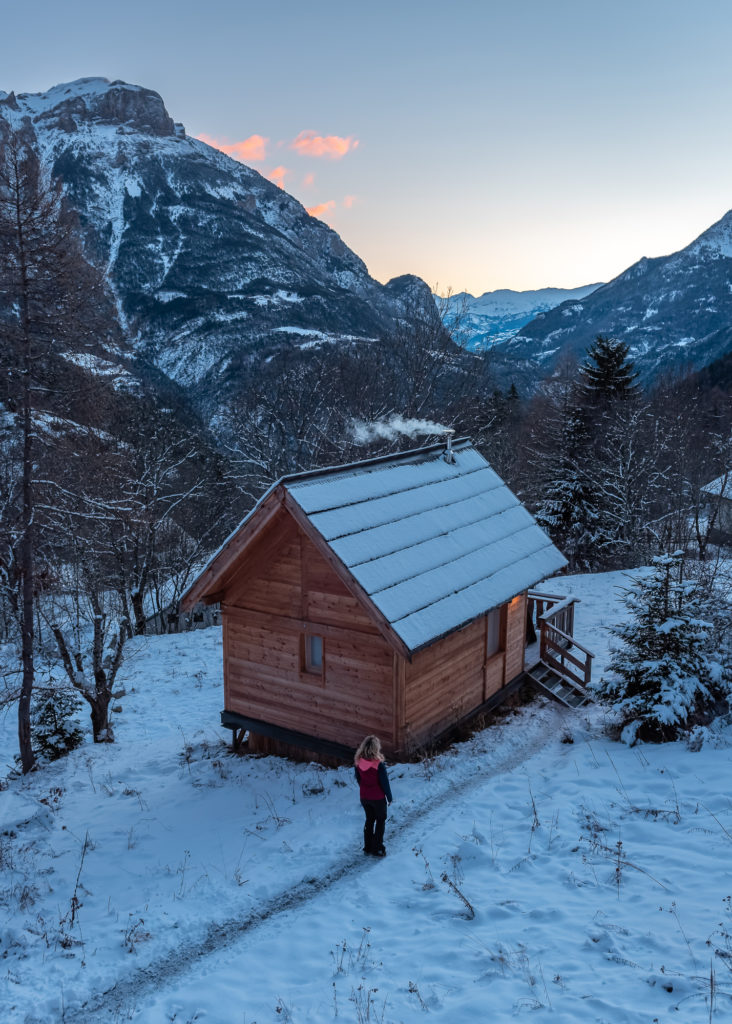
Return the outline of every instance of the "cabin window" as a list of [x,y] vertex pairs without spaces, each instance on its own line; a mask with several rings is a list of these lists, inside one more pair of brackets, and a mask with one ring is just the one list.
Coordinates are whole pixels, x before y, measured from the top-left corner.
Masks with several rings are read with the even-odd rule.
[[324,641],[322,636],[314,634],[306,634],[304,637],[304,671],[311,674],[322,676],[323,672],[324,656]]
[[497,608],[488,613],[487,618],[486,643],[486,658],[489,658],[501,651],[503,646],[503,632],[502,627],[503,619],[502,608]]

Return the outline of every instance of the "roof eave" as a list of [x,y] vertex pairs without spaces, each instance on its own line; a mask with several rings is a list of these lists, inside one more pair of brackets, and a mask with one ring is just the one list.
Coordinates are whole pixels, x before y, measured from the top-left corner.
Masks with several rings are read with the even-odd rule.
[[431,646],[435,643],[466,627],[488,613],[513,600],[516,596],[529,590],[545,580],[551,578],[568,565],[568,560],[562,556],[564,564],[560,569],[541,576],[538,579],[513,593],[499,604],[488,607],[483,610],[444,632],[426,640],[417,646],[410,648],[403,642],[410,659],[419,652]]
[[224,579],[245,546],[266,526],[282,507],[285,492],[278,482],[272,486],[223,543],[196,579],[181,597],[180,606],[183,611],[190,610],[197,602],[214,603],[218,598]]

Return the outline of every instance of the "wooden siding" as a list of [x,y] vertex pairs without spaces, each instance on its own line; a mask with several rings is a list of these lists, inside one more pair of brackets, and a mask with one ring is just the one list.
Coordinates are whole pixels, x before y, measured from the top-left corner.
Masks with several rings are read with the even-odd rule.
[[324,642],[324,678],[309,675],[301,671],[301,639],[304,632],[298,619],[287,630],[280,621],[273,629],[247,623],[246,613],[225,609],[223,618],[227,624],[227,646],[225,654],[226,709],[307,734],[356,746],[367,732],[378,732],[387,747],[392,747],[393,730],[392,691],[393,654],[381,637],[344,631],[345,636],[327,635]]
[[500,651],[486,661],[484,671],[484,677],[483,700],[486,700],[500,689],[504,685],[505,679],[505,668],[506,660],[504,651]]
[[301,564],[303,607],[302,611],[303,617],[320,623],[341,626],[349,626],[360,631],[375,634],[379,632],[362,605],[350,592],[307,537],[301,535]]
[[400,748],[411,750],[468,714],[523,672],[525,643],[526,594],[521,594],[504,607],[501,628],[501,650],[486,658],[487,615],[482,616],[469,625],[416,654],[412,662],[405,662],[405,695],[403,724],[397,735]]
[[[367,732],[379,733],[387,751],[394,749],[393,650],[347,588],[288,514],[274,522],[261,542],[269,557],[263,559],[254,544],[223,598],[225,709],[310,735],[356,746]],[[324,636],[324,671],[322,677],[303,671],[303,637],[307,632]]]
[[[254,544],[240,564],[231,586],[226,589],[221,602],[239,607],[296,618],[300,617],[302,608],[300,539],[299,532],[289,516],[285,515],[276,520],[272,527]],[[272,551],[270,558],[262,557],[268,549]]]
[[[485,638],[485,615],[470,624],[418,653],[406,664],[405,693],[405,720],[403,741],[407,749],[413,749],[482,703],[484,690]],[[502,654],[498,658],[502,662]]]
[[527,606],[527,593],[524,592],[513,599],[507,606],[506,624],[505,661],[505,674],[504,683],[508,683],[523,672],[524,666]]

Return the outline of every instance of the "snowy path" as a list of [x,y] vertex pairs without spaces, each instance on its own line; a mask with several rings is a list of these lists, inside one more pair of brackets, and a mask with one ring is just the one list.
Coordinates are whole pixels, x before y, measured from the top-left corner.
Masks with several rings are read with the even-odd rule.
[[[348,877],[374,871],[388,871],[389,861],[366,860],[360,850],[355,855],[337,860],[321,878],[305,877],[297,884],[267,900],[244,917],[236,916],[208,926],[202,938],[184,943],[148,965],[133,972],[77,1010],[65,1010],[64,1024],[93,1024],[102,1020],[132,1019],[140,1003],[189,972],[204,959],[231,947],[274,918],[299,910]],[[497,777],[512,772],[555,739],[563,724],[573,713],[553,706],[545,708],[541,716],[523,721],[526,727],[521,743],[507,750],[499,746],[500,758],[484,770],[456,782],[450,778],[437,796],[432,790],[429,801],[413,808],[400,820],[389,819],[387,836],[391,857],[418,841],[418,826],[428,823],[432,817],[441,818],[445,805],[464,800]],[[35,1018],[27,1018],[28,1024],[35,1024]],[[398,816],[398,803],[393,807]]]

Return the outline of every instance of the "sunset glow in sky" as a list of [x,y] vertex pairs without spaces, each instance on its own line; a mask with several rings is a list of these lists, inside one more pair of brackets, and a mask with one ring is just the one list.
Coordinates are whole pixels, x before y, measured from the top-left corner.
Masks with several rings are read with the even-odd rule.
[[726,0],[617,0],[613,5],[575,0],[396,0],[368,2],[210,0],[205,6],[180,0],[129,0],[122,6],[100,6],[96,0],[37,0],[31,9],[18,4],[3,10],[4,53],[0,68],[0,89],[37,92],[63,81],[95,75],[132,82],[160,91],[172,118],[185,124],[187,131],[261,171],[334,228],[380,280],[411,271],[434,287],[479,293],[497,288],[572,287],[613,277],[642,256],[663,255],[683,246],[732,207],[731,61],[732,5]]

